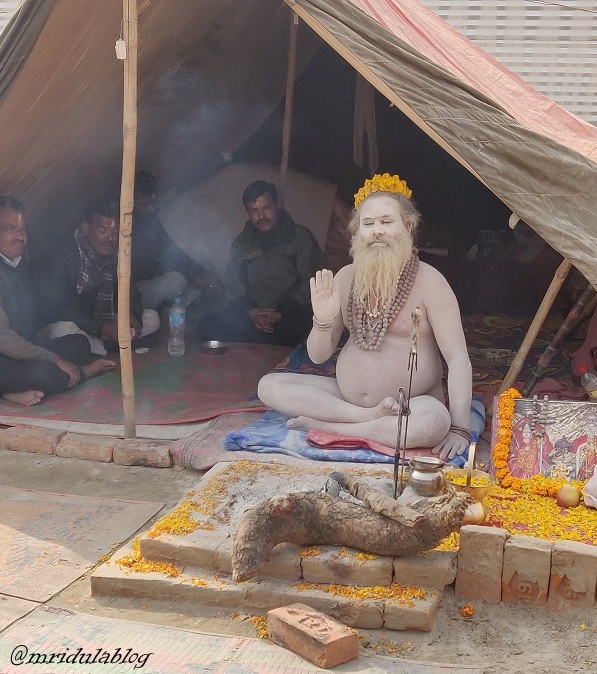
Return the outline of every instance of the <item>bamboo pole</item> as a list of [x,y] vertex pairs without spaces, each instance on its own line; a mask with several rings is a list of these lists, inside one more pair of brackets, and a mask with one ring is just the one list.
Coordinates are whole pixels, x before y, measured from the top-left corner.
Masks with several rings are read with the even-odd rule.
[[554,336],[539,359],[531,375],[525,384],[522,390],[522,396],[527,397],[531,392],[546,368],[549,364],[564,340],[577,324],[585,309],[592,301],[595,297],[595,290],[591,284],[588,284],[586,288],[570,311]]
[[135,395],[132,359],[130,313],[131,256],[132,216],[134,200],[134,183],[136,156],[137,124],[137,55],[138,39],[137,0],[123,0],[123,36],[126,46],[126,57],[124,61],[123,137],[122,177],[120,199],[120,219],[118,269],[118,338],[120,355],[124,421],[124,438],[136,438],[135,403]]
[[523,366],[529,351],[536,339],[538,333],[546,317],[554,302],[557,295],[569,273],[572,265],[567,259],[564,259],[556,271],[552,280],[532,322],[522,343],[498,391],[498,395],[505,391],[513,385]]
[[284,118],[283,126],[282,145],[279,187],[278,192],[280,208],[284,207],[285,200],[291,136],[292,122],[292,112],[295,80],[296,74],[296,59],[298,24],[298,16],[293,12],[291,12],[291,18],[289,44],[286,92]]

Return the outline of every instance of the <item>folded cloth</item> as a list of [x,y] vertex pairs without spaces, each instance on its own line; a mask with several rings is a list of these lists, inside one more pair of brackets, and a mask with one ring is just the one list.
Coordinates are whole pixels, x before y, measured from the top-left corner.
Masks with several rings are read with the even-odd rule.
[[[282,453],[290,456],[308,458],[316,460],[373,463],[394,463],[395,449],[365,439],[339,436],[321,431],[312,430],[308,432],[286,428],[287,416],[273,410],[267,412],[258,420],[249,424],[239,431],[230,432],[225,440],[225,448],[230,451],[246,450],[262,453]],[[480,398],[474,397],[471,406],[470,424],[471,440],[477,440],[484,429],[485,421],[485,409]],[[431,448],[408,449],[406,456],[407,460],[414,456],[431,455]],[[460,467],[464,465],[468,457],[468,450],[462,455],[447,462]]]
[[341,461],[371,463],[393,463],[393,456],[387,456],[362,446],[357,448],[349,449],[343,448],[333,449],[314,447],[307,442],[307,432],[286,428],[287,417],[278,412],[272,410],[264,413],[262,417],[255,422],[249,424],[239,431],[229,433],[225,440],[225,448],[230,451],[246,450],[261,453],[281,453],[286,455],[324,461]]

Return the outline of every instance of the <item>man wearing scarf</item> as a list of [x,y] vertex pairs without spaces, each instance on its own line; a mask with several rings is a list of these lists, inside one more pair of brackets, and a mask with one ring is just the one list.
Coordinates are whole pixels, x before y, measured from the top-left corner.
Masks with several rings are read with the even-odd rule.
[[[47,336],[55,338],[68,334],[86,334],[94,354],[105,355],[107,347],[113,349],[118,342],[117,311],[117,264],[119,225],[117,203],[108,199],[98,199],[89,204],[82,225],[60,245],[42,274],[40,288],[43,304],[44,317],[49,324],[44,331]],[[155,332],[159,327],[159,318],[156,311],[142,309],[140,298],[133,281],[131,285],[130,314],[129,321],[133,340]]]
[[108,360],[92,359],[89,345],[85,337],[78,335],[68,335],[55,340],[44,339],[37,334],[37,322],[36,299],[31,286],[26,250],[27,244],[27,234],[23,204],[16,198],[9,196],[0,196],[0,397],[13,403],[28,406],[39,404],[46,395],[64,391],[87,378],[101,374],[114,368],[116,363]]
[[278,206],[276,185],[260,180],[250,184],[243,192],[242,200],[249,218],[241,234],[233,241],[225,281],[229,304],[223,312],[205,318],[200,328],[200,338],[205,339],[220,339],[226,341],[258,342],[294,346],[307,336],[312,324],[312,313],[309,280],[323,265],[323,254],[314,235],[305,227],[294,222],[289,213]]

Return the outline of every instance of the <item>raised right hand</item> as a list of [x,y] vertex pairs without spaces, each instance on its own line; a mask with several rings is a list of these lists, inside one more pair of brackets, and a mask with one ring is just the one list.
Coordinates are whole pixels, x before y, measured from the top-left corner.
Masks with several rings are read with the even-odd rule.
[[326,269],[316,272],[316,275],[310,279],[311,300],[314,315],[317,320],[323,322],[328,322],[333,321],[340,312],[341,308],[340,293],[332,272],[329,270]]

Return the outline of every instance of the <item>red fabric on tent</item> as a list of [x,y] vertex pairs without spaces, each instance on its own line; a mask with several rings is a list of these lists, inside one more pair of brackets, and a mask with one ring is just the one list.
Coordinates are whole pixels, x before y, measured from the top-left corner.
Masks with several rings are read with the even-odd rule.
[[553,102],[500,63],[426,7],[416,0],[350,0],[353,4],[420,53],[499,105],[525,127],[573,149],[597,162],[597,128]]

